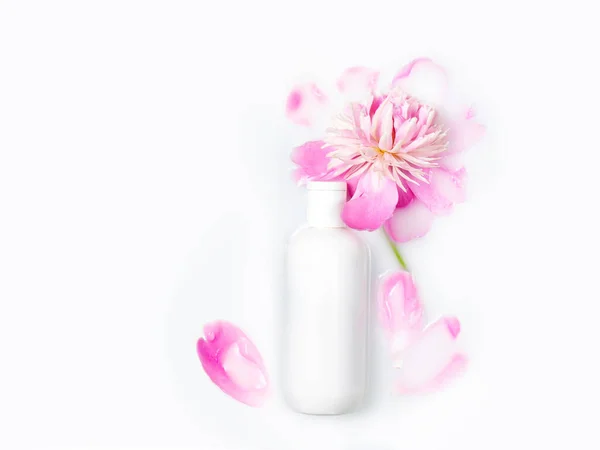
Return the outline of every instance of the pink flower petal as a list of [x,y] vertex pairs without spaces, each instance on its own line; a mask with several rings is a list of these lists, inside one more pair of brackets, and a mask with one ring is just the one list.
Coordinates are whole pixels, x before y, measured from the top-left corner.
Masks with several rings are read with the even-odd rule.
[[411,189],[417,198],[427,206],[432,213],[442,215],[450,213],[455,203],[459,203],[465,200],[465,186],[466,171],[463,169],[453,172],[447,170],[442,168],[434,168],[426,170],[426,175],[428,183],[421,182],[417,185],[411,184]]
[[420,201],[415,199],[406,206],[401,208],[397,208],[392,216],[385,224],[385,229],[389,236],[395,241],[401,243],[409,241],[423,236],[427,234],[431,228],[435,215]]
[[455,172],[459,170],[464,167],[464,156],[460,153],[448,153],[444,152],[443,156],[437,161],[440,167],[450,172]]
[[360,176],[356,176],[347,180],[347,187],[348,201],[353,196],[356,191],[358,184],[360,180]]
[[392,132],[394,123],[393,119],[394,105],[388,100],[384,100],[373,116],[371,132],[372,136],[377,140],[379,140],[378,145],[381,149],[388,151],[392,149],[393,143]]
[[482,139],[485,133],[485,126],[479,123],[473,118],[471,110],[467,110],[465,117],[456,119],[449,122],[449,128],[448,139],[449,145],[446,154],[453,154],[464,151],[472,146]]
[[448,84],[446,72],[443,68],[427,58],[419,58],[412,61],[402,68],[392,81],[392,88],[399,88],[420,101],[428,104],[432,106],[439,106],[443,105],[447,92]]
[[467,359],[465,355],[459,352],[455,341],[460,331],[460,323],[456,317],[443,317],[429,326],[417,340],[403,352],[400,372],[396,387],[397,392],[405,394],[413,393],[428,392],[441,388],[451,379],[464,369],[467,363]]
[[302,184],[312,180],[317,181],[328,179],[330,173],[328,166],[330,159],[327,155],[332,149],[324,146],[325,141],[309,141],[293,149],[291,157],[292,161],[299,166],[295,173],[295,177],[296,181]]
[[392,354],[398,356],[407,348],[418,335],[422,328],[423,307],[419,298],[417,290],[412,277],[408,272],[398,271],[385,276],[380,281],[377,300],[379,321],[390,342]]
[[288,96],[286,104],[286,116],[294,123],[305,126],[310,126],[315,122],[315,117],[322,113],[327,102],[327,98],[323,92],[319,89],[315,83],[307,83],[296,86]]
[[223,368],[229,375],[233,383],[237,384],[238,387],[245,390],[264,389],[267,385],[267,381],[262,370],[257,367],[254,363],[245,356],[243,347],[248,345],[244,342],[233,344],[223,355]]
[[371,118],[372,119],[374,115],[377,111],[379,107],[382,103],[385,98],[385,96],[381,95],[374,95],[372,99],[369,111],[369,114]]
[[374,90],[377,84],[379,76],[379,72],[369,68],[357,66],[346,69],[339,78],[337,82],[337,87],[340,92],[353,99],[359,99],[366,96]]
[[477,122],[472,108],[463,109],[450,118],[450,117],[443,119],[448,129],[448,147],[446,151],[442,153],[441,158],[438,162],[440,166],[450,171],[455,171],[459,169],[463,166],[463,161],[462,152],[470,148],[485,136],[485,126]]
[[369,169],[365,174],[361,176],[353,196],[345,205],[342,214],[342,218],[349,227],[360,230],[367,230],[372,231],[378,229],[385,221],[391,217],[398,201],[398,193],[396,185],[393,181],[379,173]]
[[414,196],[413,192],[409,189],[406,190],[406,192],[399,188],[398,186],[398,199],[397,208],[401,208],[406,206],[413,200]]
[[269,385],[267,373],[261,356],[255,346],[250,340],[239,328],[232,324],[224,321],[217,321],[204,325],[204,331],[205,337],[198,340],[197,345],[197,352],[203,367],[210,379],[225,393],[235,399],[250,406],[262,406],[269,392]]

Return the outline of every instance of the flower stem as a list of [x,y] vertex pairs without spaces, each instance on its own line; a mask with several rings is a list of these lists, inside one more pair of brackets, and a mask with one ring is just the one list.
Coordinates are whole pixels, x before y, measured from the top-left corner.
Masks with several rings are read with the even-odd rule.
[[392,250],[401,267],[408,272],[408,268],[401,254],[396,245],[385,230],[383,227],[382,230],[387,242]]

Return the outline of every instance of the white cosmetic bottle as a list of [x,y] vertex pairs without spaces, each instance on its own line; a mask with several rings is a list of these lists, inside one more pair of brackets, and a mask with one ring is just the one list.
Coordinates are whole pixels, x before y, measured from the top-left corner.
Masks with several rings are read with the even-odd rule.
[[340,217],[346,198],[346,182],[309,182],[308,187],[307,226],[300,229],[292,236],[288,246],[287,261],[287,296],[284,333],[284,395],[289,406],[299,412],[309,414],[341,414],[355,409],[361,402],[365,392],[369,301],[369,249],[360,237],[346,227]]

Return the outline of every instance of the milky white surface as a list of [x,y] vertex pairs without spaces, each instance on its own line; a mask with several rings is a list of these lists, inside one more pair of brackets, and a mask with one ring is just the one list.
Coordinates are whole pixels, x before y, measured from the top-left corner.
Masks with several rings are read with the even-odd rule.
[[[598,404],[598,199],[598,63],[592,43],[600,40],[590,2],[435,0],[425,2],[267,1],[118,1],[86,2],[2,1],[0,10],[0,448],[125,448],[411,450],[538,448],[597,448],[596,415],[585,407]],[[283,246],[287,235],[303,220],[304,196],[288,178],[290,148],[319,134],[295,129],[284,119],[285,95],[296,82],[316,77],[326,91],[345,67],[358,64],[384,68],[383,81],[413,57],[426,55],[446,66],[464,97],[475,100],[479,116],[489,127],[485,142],[468,154],[470,199],[447,218],[437,219],[427,237],[401,247],[418,283],[430,319],[449,313],[461,318],[461,341],[472,359],[467,373],[441,393],[419,397],[391,398],[391,377],[379,333],[372,340],[370,401],[358,414],[326,418],[297,415],[285,409],[278,396],[259,412],[230,400],[209,381],[195,355],[195,344],[205,322],[223,318],[240,325],[261,350],[277,389],[278,376],[276,326],[281,295]],[[370,235],[376,274],[395,267],[394,259],[377,235]]]

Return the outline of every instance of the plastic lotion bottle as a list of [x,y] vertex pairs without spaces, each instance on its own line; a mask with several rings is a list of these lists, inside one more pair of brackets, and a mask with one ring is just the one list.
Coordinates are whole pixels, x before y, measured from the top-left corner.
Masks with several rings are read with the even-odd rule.
[[369,251],[365,243],[352,231],[345,226],[341,218],[342,209],[346,200],[346,182],[309,182],[308,187],[307,226],[300,229],[293,235],[288,245],[287,264],[287,294],[284,340],[284,393],[287,403],[296,411],[309,414],[340,414],[350,411],[360,404],[365,392],[368,320],[369,274]]

